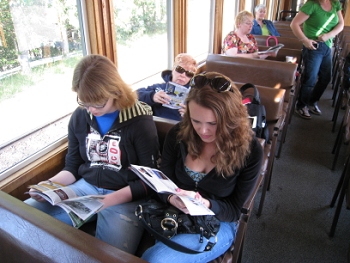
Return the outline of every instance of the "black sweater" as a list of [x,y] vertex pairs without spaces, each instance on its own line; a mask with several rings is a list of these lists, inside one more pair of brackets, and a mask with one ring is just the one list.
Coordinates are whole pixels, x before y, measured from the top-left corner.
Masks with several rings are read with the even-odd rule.
[[98,187],[107,189],[118,190],[130,184],[133,200],[143,197],[151,193],[151,189],[147,186],[132,172],[128,168],[130,164],[136,164],[145,166],[156,167],[156,162],[159,148],[157,132],[150,107],[143,102],[137,102],[132,108],[121,111],[118,117],[108,132],[101,138],[95,117],[89,113],[86,109],[79,107],[75,110],[71,117],[69,124],[68,137],[68,152],[66,157],[64,170],[71,172],[77,180],[82,177],[89,183]]
[[[228,222],[237,221],[240,215],[242,206],[246,200],[259,176],[262,163],[263,152],[260,144],[256,138],[251,142],[251,154],[247,157],[245,166],[241,169],[237,169],[233,175],[225,178],[221,175],[217,174],[215,168],[206,175],[202,180],[197,183],[190,178],[184,168],[184,164],[187,153],[187,148],[185,144],[177,140],[178,124],[169,131],[165,141],[162,153],[161,169],[180,189],[195,191],[199,192],[202,196],[210,201],[211,205],[211,209],[219,220]],[[168,194],[159,196],[165,201]]]

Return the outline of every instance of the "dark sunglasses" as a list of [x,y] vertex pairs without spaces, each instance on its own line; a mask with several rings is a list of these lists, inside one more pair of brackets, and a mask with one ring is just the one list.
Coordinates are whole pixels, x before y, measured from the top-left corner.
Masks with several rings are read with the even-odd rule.
[[222,92],[229,91],[233,92],[231,84],[231,82],[225,78],[220,76],[215,77],[211,79],[207,78],[204,74],[198,74],[191,79],[190,84],[191,87],[201,88],[208,84],[215,90],[219,92]]
[[190,71],[185,70],[184,68],[178,65],[178,66],[175,67],[175,71],[181,74],[184,73],[185,73],[187,77],[192,78],[194,75],[194,73]]

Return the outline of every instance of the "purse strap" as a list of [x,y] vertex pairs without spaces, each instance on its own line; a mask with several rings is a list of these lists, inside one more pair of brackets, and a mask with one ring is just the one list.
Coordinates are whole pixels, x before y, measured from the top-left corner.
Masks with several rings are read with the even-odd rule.
[[[141,222],[144,228],[150,233],[158,240],[162,242],[168,246],[178,251],[191,254],[196,254],[204,252],[209,251],[213,248],[217,241],[217,237],[211,237],[205,247],[205,249],[201,251],[199,250],[195,250],[191,249],[173,241],[170,239],[164,236],[151,227],[146,221],[143,214],[143,210],[141,205],[140,205],[135,209],[135,214]],[[175,236],[176,232],[176,229],[171,231]],[[214,238],[214,242],[211,242],[210,239],[211,239]],[[174,235],[170,235],[168,236],[172,236]]]

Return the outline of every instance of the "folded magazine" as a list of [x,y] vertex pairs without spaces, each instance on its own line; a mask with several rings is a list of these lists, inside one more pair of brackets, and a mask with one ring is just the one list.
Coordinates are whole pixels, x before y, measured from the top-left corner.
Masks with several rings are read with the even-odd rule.
[[169,81],[166,85],[165,91],[168,96],[170,96],[171,100],[170,98],[169,104],[162,104],[162,106],[174,109],[179,109],[181,108],[180,104],[183,104],[190,90],[191,89],[184,86]]
[[285,46],[282,44],[278,44],[276,45],[271,47],[264,51],[258,51],[258,55],[262,55],[277,56],[278,51],[283,47]]
[[68,214],[72,221],[74,227],[78,228],[91,218],[94,214],[98,212],[103,205],[100,201],[105,197],[100,195],[77,196],[73,190],[66,186],[57,183],[51,182],[46,182],[39,185],[30,185],[29,188],[36,190],[31,192],[39,195],[50,203],[55,206],[60,206]]
[[193,197],[179,195],[176,191],[177,185],[168,178],[164,173],[157,169],[148,167],[135,165],[130,165],[130,169],[136,174],[147,184],[155,191],[159,193],[170,193],[175,195],[179,197],[183,201],[186,206],[188,210],[190,215],[198,216],[199,215],[214,215],[213,211],[212,211]]

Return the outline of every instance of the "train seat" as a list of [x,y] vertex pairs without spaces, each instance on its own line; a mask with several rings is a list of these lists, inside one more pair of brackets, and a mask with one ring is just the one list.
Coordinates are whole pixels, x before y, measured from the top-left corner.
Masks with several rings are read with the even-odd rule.
[[58,262],[66,263],[75,262],[146,262],[137,257],[122,251],[82,231],[73,228],[30,206],[10,195],[0,190],[0,212],[1,216],[0,225],[0,253],[2,262],[37,262],[35,263]]
[[[301,42],[295,37],[287,37],[279,36],[281,37],[277,37],[278,43],[283,44],[285,48],[296,49],[301,50],[303,46],[302,42]],[[257,42],[258,46],[266,46],[266,39],[267,41],[268,36],[258,35],[254,35],[255,38]],[[276,45],[275,40],[272,38],[271,37],[268,41],[268,45],[267,46],[272,46]]]
[[[294,96],[297,85],[296,79],[297,65],[292,63],[288,63],[280,61],[265,60],[237,57],[233,57],[216,54],[212,54],[207,56],[206,65],[206,71],[215,71],[225,75],[235,82],[246,83],[252,83],[256,85],[278,89],[285,89],[286,91],[284,99],[284,110],[286,114],[286,117],[281,136],[280,141],[284,142],[286,137],[287,129],[292,113],[293,106],[295,103],[295,96]],[[277,156],[279,157],[283,143],[280,143]]]

